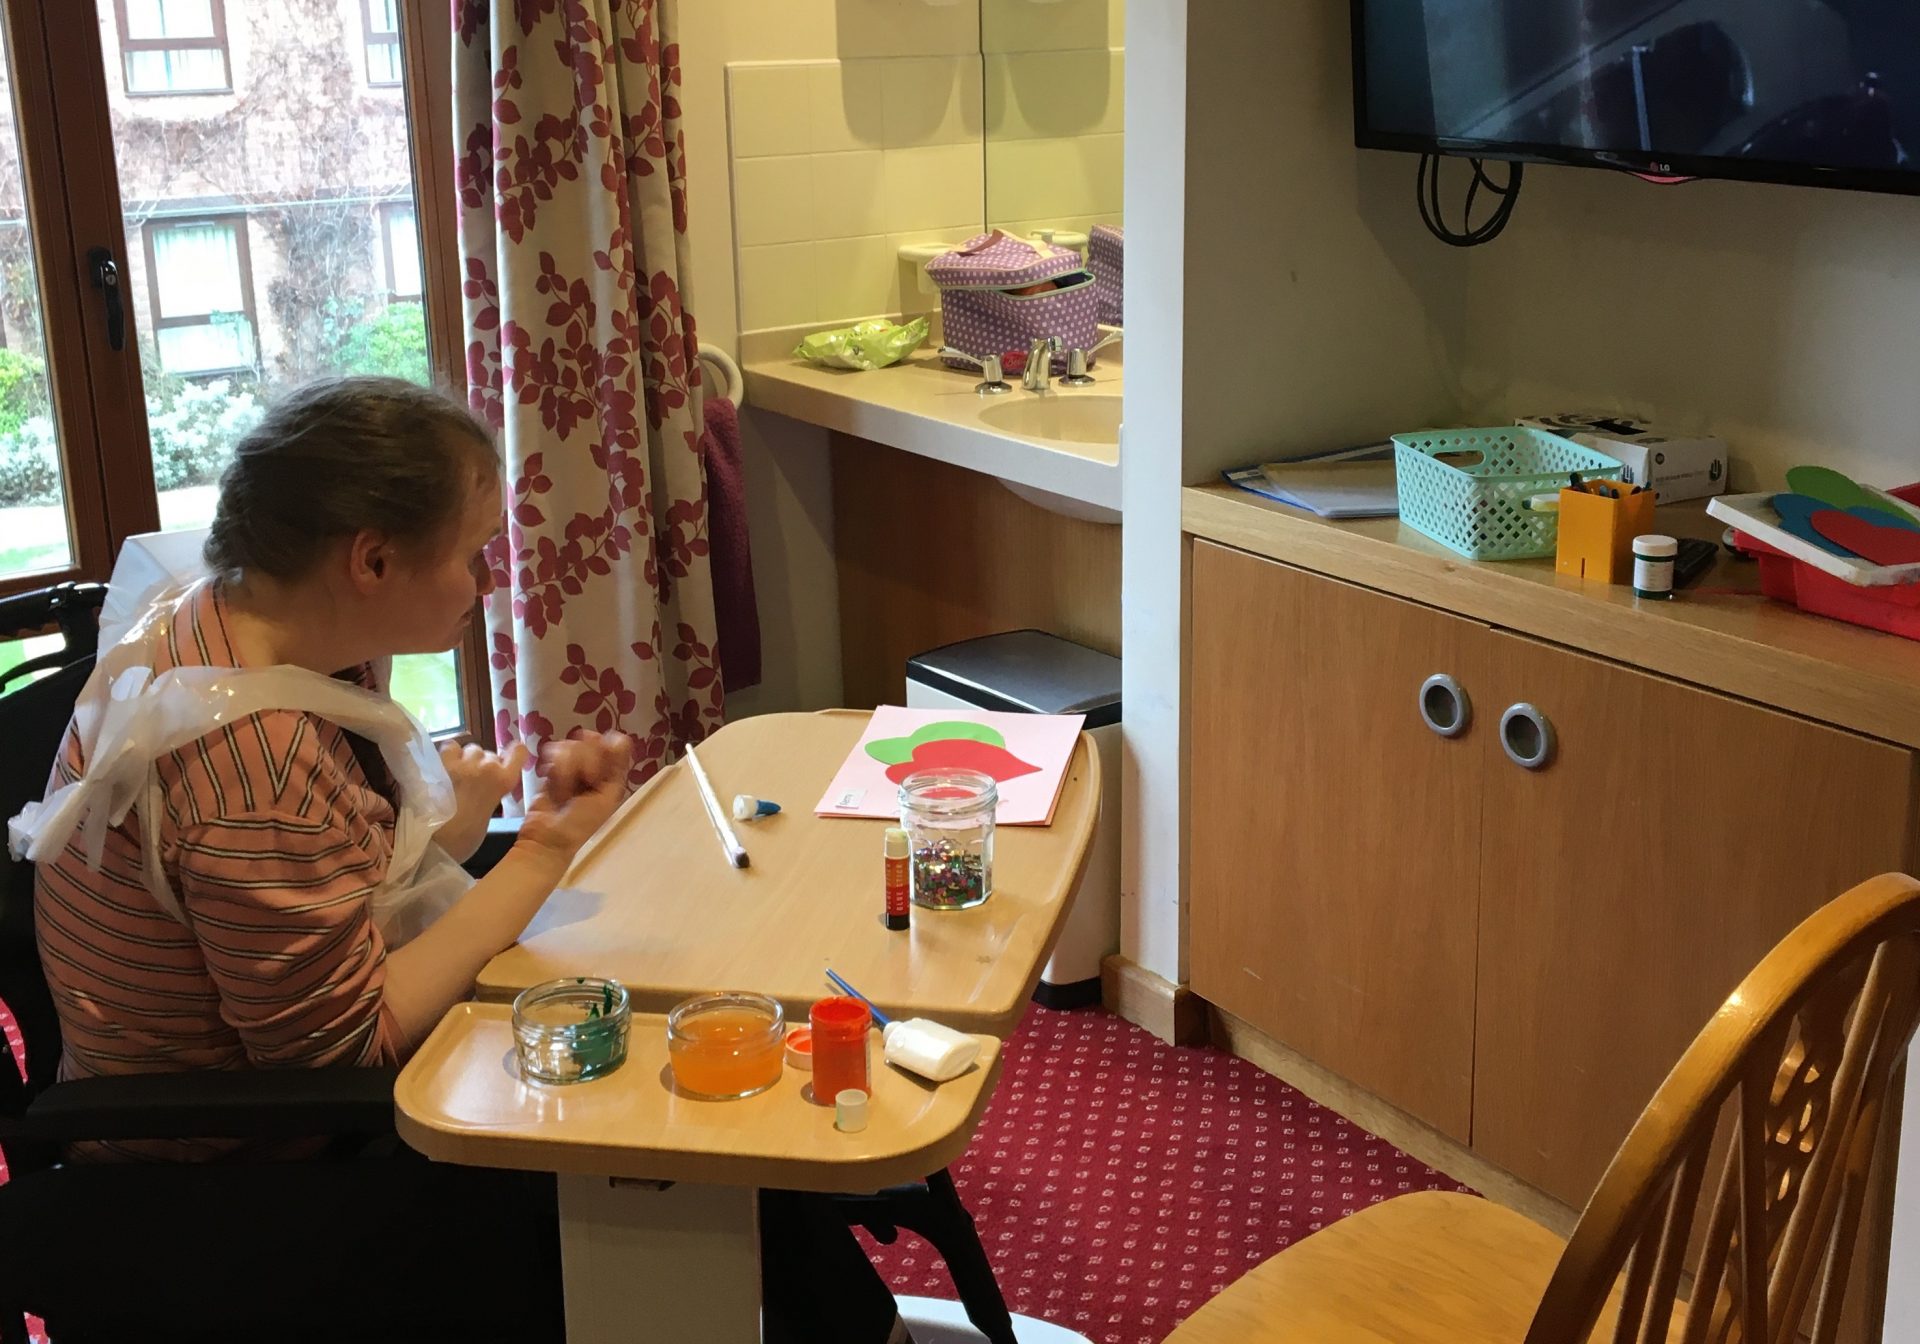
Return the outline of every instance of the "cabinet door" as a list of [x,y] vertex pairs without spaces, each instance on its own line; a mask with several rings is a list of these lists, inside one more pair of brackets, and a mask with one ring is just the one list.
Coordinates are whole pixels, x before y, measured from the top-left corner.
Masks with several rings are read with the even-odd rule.
[[1191,570],[1190,717],[1190,954],[1192,986],[1201,996],[1334,1072],[1464,1142],[1471,1109],[1481,722],[1451,740],[1428,729],[1419,715],[1420,687],[1431,674],[1450,674],[1473,692],[1488,631],[1481,625],[1207,543],[1195,543]]
[[[1474,1148],[1492,1161],[1571,1205],[1581,1206],[1657,1086],[1719,1005],[1770,948],[1805,916],[1861,879],[1906,866],[1914,760],[1908,751],[1503,632],[1491,633],[1489,681],[1502,695],[1485,706],[1485,770]],[[1516,701],[1532,702],[1552,726],[1558,744],[1547,766],[1528,771],[1506,759],[1497,717]]]

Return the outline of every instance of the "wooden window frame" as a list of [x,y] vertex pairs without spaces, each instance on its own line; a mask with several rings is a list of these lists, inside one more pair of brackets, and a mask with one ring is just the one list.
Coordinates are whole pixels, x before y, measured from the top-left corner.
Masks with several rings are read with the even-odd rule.
[[[113,0],[121,51],[121,85],[126,96],[136,98],[194,97],[217,96],[233,93],[232,60],[223,0],[209,0],[214,32],[211,37],[191,38],[131,38],[125,0]],[[132,85],[129,57],[136,53],[182,51],[187,50],[216,50],[220,53],[225,79],[222,87],[205,89],[136,90]]]
[[[373,0],[360,0],[364,46],[363,57],[367,86],[371,89],[403,89],[407,83],[405,73],[407,62],[401,59],[403,42],[400,26],[389,32],[374,27]],[[377,80],[373,77],[372,52],[376,46],[390,47],[403,72],[401,78],[393,80]],[[405,0],[396,0],[396,24],[404,26],[404,20],[399,17],[405,6]]]
[[199,212],[177,216],[150,217],[140,226],[146,266],[149,307],[156,336],[162,330],[211,325],[213,315],[173,318],[165,316],[161,303],[155,238],[157,233],[172,229],[211,225],[229,225],[235,236],[244,314],[251,328],[256,363],[201,370],[166,370],[175,376],[186,378],[221,377],[255,370],[262,356],[261,331],[253,284],[247,211]]
[[[416,202],[384,201],[377,205],[376,220],[380,237],[384,284],[383,289],[389,302],[416,302],[424,304],[426,295],[426,251],[420,231],[420,210]],[[396,272],[391,230],[394,217],[403,210],[412,216],[421,288],[411,293],[401,294],[395,286]]]

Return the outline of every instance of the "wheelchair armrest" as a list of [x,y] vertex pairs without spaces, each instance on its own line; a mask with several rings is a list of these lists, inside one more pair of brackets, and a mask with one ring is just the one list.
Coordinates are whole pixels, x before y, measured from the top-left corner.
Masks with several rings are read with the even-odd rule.
[[523,818],[517,817],[496,817],[489,820],[487,831],[479,846],[463,865],[468,873],[476,879],[485,875],[504,857],[518,838]]
[[393,1090],[398,1070],[389,1068],[304,1069],[205,1071],[92,1078],[59,1083],[45,1090],[29,1105],[17,1128],[24,1136],[59,1143],[104,1140],[200,1138],[272,1139],[323,1136],[376,1136],[393,1133]]

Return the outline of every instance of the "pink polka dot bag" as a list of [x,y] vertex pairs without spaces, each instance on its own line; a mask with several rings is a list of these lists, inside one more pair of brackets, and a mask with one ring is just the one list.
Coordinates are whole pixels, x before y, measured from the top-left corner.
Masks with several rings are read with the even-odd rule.
[[[1058,336],[1062,347],[1052,360],[1054,373],[1065,373],[1069,350],[1091,348],[1098,339],[1098,308],[1094,280],[1076,249],[1016,238],[996,229],[928,262],[925,270],[940,291],[945,345],[975,356],[1026,354],[1035,338]],[[949,358],[952,368],[973,367]]]

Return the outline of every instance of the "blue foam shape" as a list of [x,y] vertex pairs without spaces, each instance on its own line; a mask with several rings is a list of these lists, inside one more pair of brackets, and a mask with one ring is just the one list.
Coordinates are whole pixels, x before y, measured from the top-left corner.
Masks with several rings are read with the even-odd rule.
[[1809,496],[1792,493],[1782,493],[1774,496],[1770,503],[1780,517],[1780,526],[1795,537],[1808,542],[1831,554],[1847,559],[1859,559],[1856,553],[1825,537],[1813,527],[1811,519],[1814,513],[1831,510],[1832,506]]
[[1894,527],[1912,531],[1920,532],[1920,521],[1907,514],[1872,506],[1853,506],[1846,511],[1850,514],[1881,526]]

